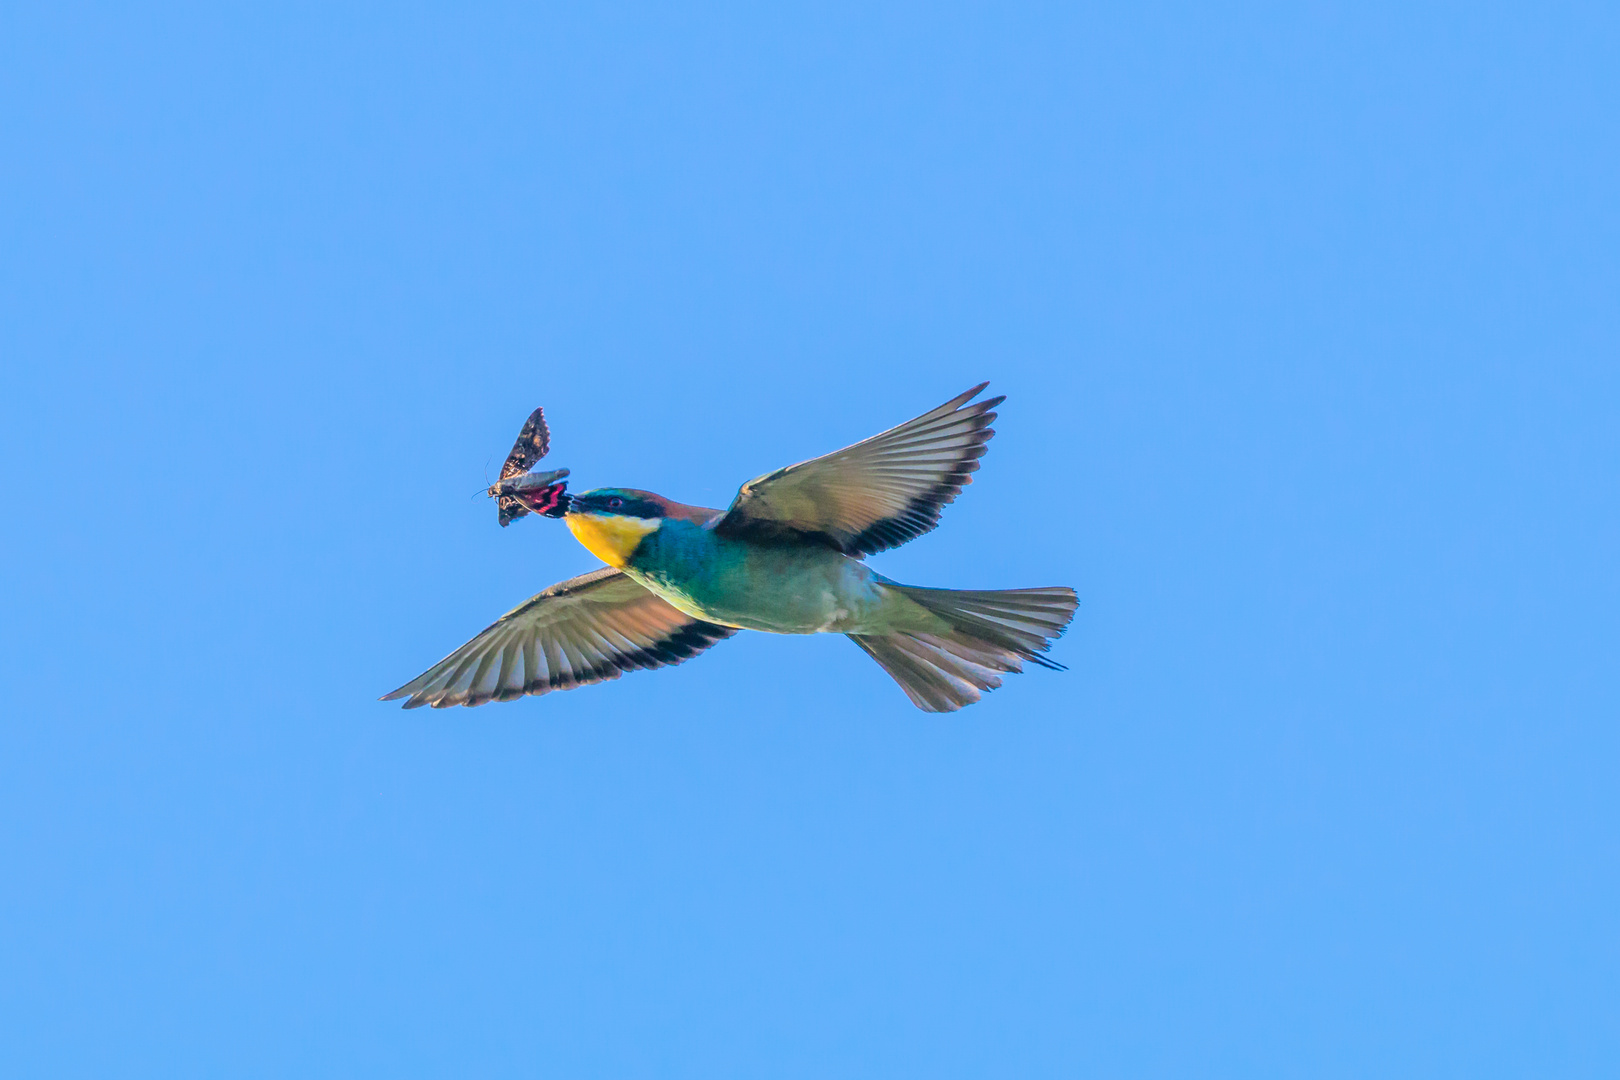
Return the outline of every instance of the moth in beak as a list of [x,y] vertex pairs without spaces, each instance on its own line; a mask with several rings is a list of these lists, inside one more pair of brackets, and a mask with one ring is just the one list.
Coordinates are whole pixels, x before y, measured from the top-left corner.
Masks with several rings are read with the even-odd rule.
[[526,474],[499,481],[488,489],[489,496],[500,499],[500,523],[504,526],[517,517],[533,512],[558,519],[568,512],[570,497],[566,492],[567,484],[565,479],[571,470],[563,469]]
[[539,473],[529,472],[549,451],[549,431],[541,408],[537,408],[528,418],[502,468],[499,481],[488,489],[488,496],[498,499],[498,522],[503,528],[517,518],[533,512],[550,517],[561,517],[567,512],[569,500],[563,479],[570,474],[568,468]]

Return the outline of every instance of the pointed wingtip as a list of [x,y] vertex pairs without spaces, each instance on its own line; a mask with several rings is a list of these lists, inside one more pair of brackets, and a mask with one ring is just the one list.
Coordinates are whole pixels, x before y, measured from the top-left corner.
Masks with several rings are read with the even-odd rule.
[[948,413],[959,409],[983,391],[990,384],[987,380],[958,395],[945,403],[928,415]]

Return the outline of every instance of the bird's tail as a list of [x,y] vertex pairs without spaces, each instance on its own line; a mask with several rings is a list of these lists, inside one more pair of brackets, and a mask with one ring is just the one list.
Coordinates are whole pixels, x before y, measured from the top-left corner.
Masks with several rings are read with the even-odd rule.
[[847,635],[889,673],[918,708],[932,712],[949,712],[978,701],[983,693],[1002,685],[998,673],[1021,671],[1023,660],[1056,670],[1064,667],[1042,655],[1070,621],[1077,605],[1076,593],[1068,587],[989,591],[931,589],[885,583],[942,619],[949,629],[939,632],[902,632]]

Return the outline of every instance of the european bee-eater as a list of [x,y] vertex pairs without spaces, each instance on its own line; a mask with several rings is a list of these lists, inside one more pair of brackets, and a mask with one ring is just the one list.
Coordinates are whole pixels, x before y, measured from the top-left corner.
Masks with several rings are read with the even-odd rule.
[[1078,600],[1067,586],[978,592],[899,585],[860,560],[929,532],[979,467],[1002,396],[969,404],[988,384],[981,384],[935,409],[853,446],[750,480],[725,511],[680,504],[641,489],[603,488],[571,496],[565,492],[567,470],[525,476],[550,442],[540,410],[530,417],[492,494],[499,498],[501,524],[530,511],[563,519],[578,540],[608,566],[552,586],[510,611],[461,648],[383,700],[408,697],[404,707],[474,705],[618,678],[623,671],[677,664],[744,628],[787,634],[844,633],[881,665],[921,710],[946,713],[971,704],[1026,662],[1061,669],[1043,654],[1072,618]]

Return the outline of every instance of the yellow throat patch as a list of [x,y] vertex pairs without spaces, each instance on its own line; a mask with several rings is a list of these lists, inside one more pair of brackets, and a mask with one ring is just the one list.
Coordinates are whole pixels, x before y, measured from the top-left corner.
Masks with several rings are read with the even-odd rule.
[[564,520],[578,541],[601,560],[616,568],[623,568],[639,543],[645,536],[659,528],[660,520],[629,516],[568,513]]

